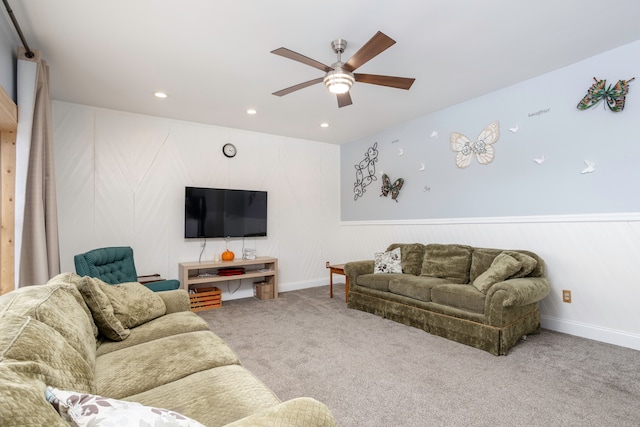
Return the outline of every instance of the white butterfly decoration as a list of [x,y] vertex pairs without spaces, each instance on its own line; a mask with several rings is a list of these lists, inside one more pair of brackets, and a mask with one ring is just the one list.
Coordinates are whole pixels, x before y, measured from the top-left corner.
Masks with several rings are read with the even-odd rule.
[[545,157],[543,153],[542,156],[539,158],[534,158],[533,161],[539,165],[540,165],[545,162]]
[[581,174],[591,173],[595,171],[596,164],[593,162],[588,160],[584,160],[584,162],[586,166],[581,172]]
[[493,161],[494,155],[494,149],[492,145],[499,139],[499,121],[494,121],[485,127],[480,133],[476,140],[472,142],[463,134],[456,132],[451,133],[450,138],[450,146],[452,151],[457,152],[456,157],[456,165],[460,168],[465,168],[469,166],[473,154],[475,154],[478,163],[485,165]]

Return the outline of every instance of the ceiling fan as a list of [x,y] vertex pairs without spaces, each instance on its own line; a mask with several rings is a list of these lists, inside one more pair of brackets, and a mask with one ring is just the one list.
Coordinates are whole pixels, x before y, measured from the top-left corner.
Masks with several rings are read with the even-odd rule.
[[339,108],[353,104],[349,91],[354,82],[358,82],[378,85],[408,90],[416,79],[411,78],[355,73],[352,72],[397,42],[379,31],[366,43],[344,64],[341,60],[341,55],[345,50],[347,43],[344,39],[334,40],[331,45],[338,58],[337,62],[329,66],[283,47],[273,50],[271,53],[291,59],[324,71],[326,76],[301,83],[273,93],[273,95],[282,96],[318,83],[324,82],[328,90],[337,95],[338,104]]

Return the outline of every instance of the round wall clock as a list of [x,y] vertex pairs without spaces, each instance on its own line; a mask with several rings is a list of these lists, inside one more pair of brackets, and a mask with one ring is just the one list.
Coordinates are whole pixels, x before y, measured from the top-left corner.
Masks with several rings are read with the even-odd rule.
[[234,157],[237,153],[237,149],[234,145],[230,143],[226,143],[223,147],[222,149],[223,153],[226,157],[230,158]]

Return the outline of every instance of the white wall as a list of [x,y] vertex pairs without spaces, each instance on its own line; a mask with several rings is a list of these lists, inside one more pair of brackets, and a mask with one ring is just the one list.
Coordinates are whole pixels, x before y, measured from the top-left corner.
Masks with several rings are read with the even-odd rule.
[[[335,261],[334,251],[339,222],[339,146],[145,116],[53,101],[54,132],[59,219],[61,265],[63,271],[75,271],[73,255],[95,248],[110,246],[132,246],[138,274],[160,273],[164,278],[178,278],[178,262],[198,261],[201,249],[201,240],[184,240],[184,186],[218,187],[268,191],[268,238],[246,239],[246,246],[256,248],[259,256],[279,257],[280,291],[325,284],[327,279],[326,260]],[[248,281],[231,296],[238,282],[222,283],[223,300],[252,296],[252,282]],[[210,260],[225,249],[224,239],[208,239],[203,258]],[[222,155],[221,146],[230,141],[238,147],[238,155],[230,160]],[[242,239],[233,239],[229,247],[239,256],[242,250]]]

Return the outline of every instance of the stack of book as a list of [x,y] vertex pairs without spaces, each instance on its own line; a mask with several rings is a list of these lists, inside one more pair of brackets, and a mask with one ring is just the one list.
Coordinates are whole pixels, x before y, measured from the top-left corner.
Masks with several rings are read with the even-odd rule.
[[218,271],[218,275],[221,276],[227,276],[240,275],[245,273],[245,269],[242,267],[231,267],[227,268],[220,268]]

